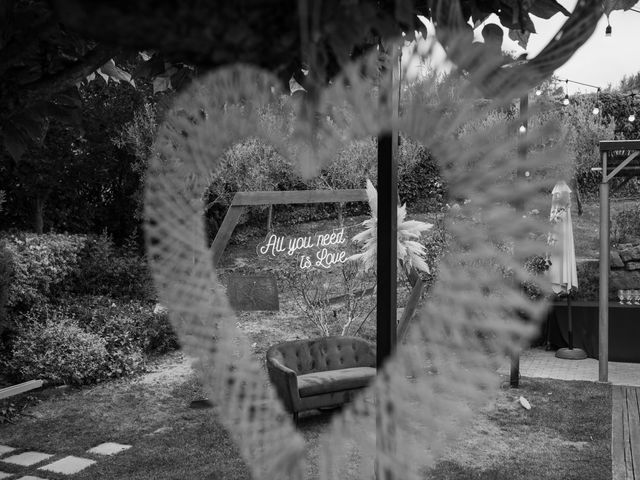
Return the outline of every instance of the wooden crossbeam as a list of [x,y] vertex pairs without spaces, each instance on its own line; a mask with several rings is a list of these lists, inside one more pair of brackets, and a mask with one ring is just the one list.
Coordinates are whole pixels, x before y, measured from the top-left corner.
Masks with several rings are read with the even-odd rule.
[[617,166],[615,168],[612,172],[605,177],[605,182],[608,182],[613,178],[622,170],[632,161],[639,155],[640,155],[640,151],[635,151]]
[[33,380],[1,389],[0,390],[0,399],[8,398],[22,393],[42,387],[44,383],[43,380]]
[[324,203],[340,203],[366,201],[368,200],[365,189],[346,189],[342,190],[311,190],[289,191],[269,191],[237,192],[234,197],[231,204],[237,206],[267,205],[276,204],[301,204]]
[[604,140],[599,142],[599,146],[600,152],[608,151],[633,150],[640,150],[640,140]]
[[234,197],[222,223],[211,246],[212,258],[214,266],[218,264],[224,252],[234,230],[247,206],[289,204],[339,203],[368,201],[366,189],[344,189],[342,190],[311,190],[289,191],[263,191],[237,192]]

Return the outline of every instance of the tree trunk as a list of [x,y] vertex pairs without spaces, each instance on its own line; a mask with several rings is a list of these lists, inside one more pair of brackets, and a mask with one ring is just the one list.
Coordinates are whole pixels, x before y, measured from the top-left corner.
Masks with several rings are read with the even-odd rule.
[[33,219],[34,223],[34,229],[37,234],[43,234],[44,218],[44,212],[45,204],[46,200],[44,196],[38,195],[35,200],[34,217]]
[[577,177],[574,177],[574,186],[575,196],[577,204],[577,211],[580,216],[583,214],[583,209],[580,192],[580,186]]

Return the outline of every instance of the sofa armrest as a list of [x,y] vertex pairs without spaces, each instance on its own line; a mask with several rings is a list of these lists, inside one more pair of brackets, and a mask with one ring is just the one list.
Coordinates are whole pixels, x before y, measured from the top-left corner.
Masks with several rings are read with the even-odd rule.
[[267,368],[270,379],[285,407],[289,412],[294,413],[299,411],[301,402],[298,389],[297,376],[295,372],[281,363],[278,359],[271,355],[267,355]]

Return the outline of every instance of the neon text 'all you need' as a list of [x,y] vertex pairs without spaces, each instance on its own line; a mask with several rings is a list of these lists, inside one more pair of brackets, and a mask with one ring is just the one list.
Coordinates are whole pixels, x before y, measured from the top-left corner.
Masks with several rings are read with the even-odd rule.
[[269,234],[256,248],[257,254],[274,258],[283,257],[297,258],[298,266],[303,269],[309,269],[314,267],[327,269],[346,262],[347,253],[344,249],[347,243],[345,236],[344,227],[330,232],[317,232],[311,235],[294,237],[290,236],[278,235],[274,233]]

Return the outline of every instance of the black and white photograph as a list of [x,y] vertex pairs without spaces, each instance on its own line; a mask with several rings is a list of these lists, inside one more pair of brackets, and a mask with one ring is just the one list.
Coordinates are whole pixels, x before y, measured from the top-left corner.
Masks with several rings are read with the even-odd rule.
[[640,480],[640,1],[630,0],[272,0],[150,2],[142,0],[0,0],[0,480]]

